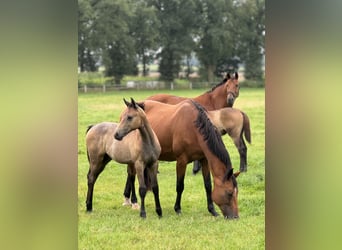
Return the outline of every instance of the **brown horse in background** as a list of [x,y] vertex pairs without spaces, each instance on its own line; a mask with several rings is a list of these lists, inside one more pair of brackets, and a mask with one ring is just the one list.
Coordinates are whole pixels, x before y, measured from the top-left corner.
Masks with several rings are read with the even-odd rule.
[[235,72],[233,77],[228,73],[221,83],[220,83],[215,86],[210,90],[201,95],[194,98],[188,98],[165,94],[157,94],[147,98],[147,100],[152,100],[164,103],[171,104],[176,104],[187,99],[192,99],[200,104],[208,110],[215,110],[226,107],[232,107],[236,99],[239,95],[239,90],[240,88],[238,80],[238,74],[239,73]]
[[[212,124],[202,106],[191,100],[187,100],[175,105],[170,105],[153,101],[147,100],[139,104],[144,110],[150,124],[157,136],[162,149],[159,160],[168,161],[176,161],[177,184],[176,186],[177,196],[174,208],[177,213],[181,213],[181,198],[184,187],[184,181],[187,164],[195,160],[200,160],[202,165],[202,172],[207,199],[208,210],[214,217],[218,215],[214,208],[213,201],[217,204],[225,217],[231,219],[238,218],[238,203],[237,199],[238,193],[236,178],[240,172],[234,174],[229,155],[217,130]],[[128,175],[125,192],[130,189],[134,190],[134,183],[129,173]],[[214,188],[212,191],[210,172],[213,176],[214,182]],[[129,193],[125,193],[125,197],[129,197]]]
[[158,139],[151,127],[142,108],[141,109],[132,98],[130,103],[124,100],[127,107],[124,112],[120,123],[103,122],[89,127],[87,131],[86,138],[87,155],[90,166],[89,171],[87,176],[88,180],[88,190],[86,203],[87,211],[92,211],[93,190],[96,180],[109,161],[113,160],[119,163],[128,164],[128,172],[133,175],[137,174],[139,182],[139,192],[141,199],[140,216],[145,218],[146,214],[144,202],[147,191],[152,189],[154,195],[156,210],[159,217],[163,216],[159,198],[159,191],[157,178],[158,160],[161,150]]

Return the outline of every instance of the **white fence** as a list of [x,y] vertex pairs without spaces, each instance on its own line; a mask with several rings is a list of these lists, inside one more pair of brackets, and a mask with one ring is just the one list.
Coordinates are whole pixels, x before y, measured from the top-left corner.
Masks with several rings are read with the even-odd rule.
[[154,89],[183,89],[204,88],[209,88],[213,86],[218,83],[216,83],[210,84],[206,82],[197,82],[195,83],[189,82],[186,84],[182,84],[176,85],[178,84],[170,83],[168,86],[165,82],[161,81],[129,81],[125,83],[127,84],[118,85],[105,85],[93,86],[95,85],[89,86],[87,85],[79,86],[77,91],[86,93],[89,92],[104,92],[124,90],[131,90]]

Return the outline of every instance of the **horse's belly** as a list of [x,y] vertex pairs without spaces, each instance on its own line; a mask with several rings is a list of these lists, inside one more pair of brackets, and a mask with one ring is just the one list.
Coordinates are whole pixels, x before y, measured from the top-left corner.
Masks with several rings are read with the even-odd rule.
[[125,164],[128,163],[133,163],[136,159],[137,156],[130,149],[124,142],[125,141],[115,141],[111,146],[110,150],[106,151],[108,152],[109,151],[111,152],[110,155],[113,160],[119,163]]
[[161,153],[159,157],[159,160],[166,161],[175,161],[176,159],[175,155],[171,152],[167,153]]

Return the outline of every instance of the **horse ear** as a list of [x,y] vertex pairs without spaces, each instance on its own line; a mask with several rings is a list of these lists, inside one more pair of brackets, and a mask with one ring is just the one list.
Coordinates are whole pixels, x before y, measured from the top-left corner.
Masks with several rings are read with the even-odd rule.
[[133,106],[133,108],[137,109],[138,107],[138,106],[134,99],[131,97],[131,103]]
[[123,98],[124,102],[125,103],[128,108],[130,104],[129,102],[124,99],[126,98]]
[[238,74],[239,73],[235,72],[234,76],[237,81],[238,78]]
[[239,171],[234,173],[235,178],[238,177],[241,172]]
[[227,77],[226,75],[227,79],[228,79],[232,78],[231,77],[229,73],[227,73]]
[[231,168],[227,174],[226,176],[226,180],[229,180],[233,174],[233,168]]

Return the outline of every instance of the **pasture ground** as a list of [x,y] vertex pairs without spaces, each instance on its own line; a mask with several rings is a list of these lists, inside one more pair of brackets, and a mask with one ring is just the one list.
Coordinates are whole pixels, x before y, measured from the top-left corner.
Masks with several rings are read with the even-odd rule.
[[[88,125],[106,121],[118,122],[120,112],[125,108],[122,98],[128,99],[132,97],[138,101],[157,93],[169,93],[180,96],[193,97],[200,95],[207,90],[179,90],[121,91],[102,93],[80,93],[78,98],[78,249],[216,249],[265,249],[265,90],[242,88],[234,106],[246,112],[250,119],[252,135],[252,145],[247,144],[248,150],[248,172],[240,174],[237,180],[239,187],[239,220],[224,220],[219,207],[215,207],[220,216],[215,218],[207,211],[204,187],[201,174],[192,175],[192,164],[188,164],[185,180],[185,187],[182,198],[182,215],[177,215],[173,208],[176,196],[176,183],[175,162],[160,162],[158,179],[159,183],[161,205],[163,210],[163,216],[160,220],[155,212],[153,195],[150,191],[145,198],[147,217],[144,221],[139,216],[139,211],[122,206],[123,198],[123,191],[126,178],[126,166],[112,161],[106,167],[95,184],[92,213],[86,213],[85,203],[87,190],[87,174],[89,167],[86,154],[85,139],[85,133]],[[239,169],[239,155],[230,138],[226,135],[222,138],[228,150],[235,170]],[[136,188],[139,186],[136,180]]]

